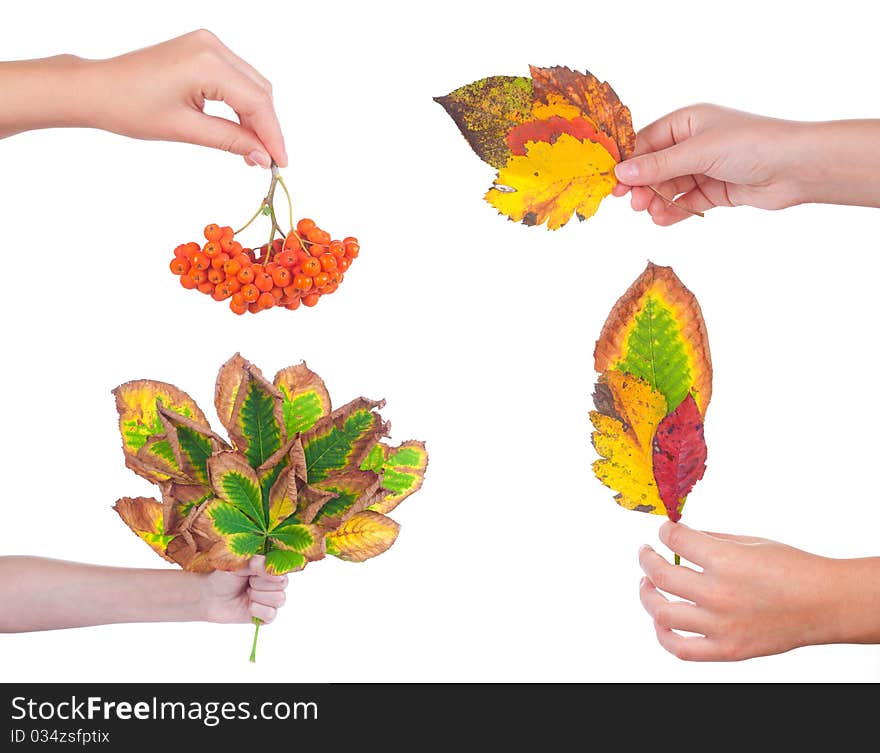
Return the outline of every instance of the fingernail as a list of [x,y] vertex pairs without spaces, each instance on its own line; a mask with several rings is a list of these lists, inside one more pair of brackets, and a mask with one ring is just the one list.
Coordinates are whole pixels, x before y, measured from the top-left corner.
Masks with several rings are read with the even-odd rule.
[[648,585],[649,585],[649,581],[647,577],[642,577],[640,580],[639,585],[640,587],[644,587]]
[[264,168],[269,168],[271,165],[271,161],[268,154],[260,150],[254,150],[247,155],[250,160]]
[[652,549],[649,545],[642,544],[639,548],[638,552],[641,554],[644,552],[648,552],[653,550]]
[[639,173],[638,165],[633,162],[624,162],[616,164],[615,168],[615,173],[618,179],[623,182],[627,182],[636,179]]

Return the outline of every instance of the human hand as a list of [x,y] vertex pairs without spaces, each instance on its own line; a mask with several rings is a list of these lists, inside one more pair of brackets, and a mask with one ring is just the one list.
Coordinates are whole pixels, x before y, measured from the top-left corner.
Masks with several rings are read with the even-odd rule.
[[[288,165],[285,145],[273,104],[271,84],[249,64],[231,51],[210,31],[198,30],[168,41],[107,60],[83,62],[85,68],[80,79],[83,85],[78,94],[87,104],[92,126],[135,138],[190,142],[231,152],[243,156],[248,164],[269,167],[272,159],[281,167]],[[223,101],[235,111],[240,123],[203,113],[206,100]]]
[[286,602],[285,589],[288,583],[287,575],[269,575],[265,568],[265,556],[255,555],[243,569],[233,572],[216,571],[204,576],[204,605],[205,619],[212,622],[227,623],[238,623],[249,622],[254,618],[259,618],[265,624],[273,621],[279,608]]
[[[666,521],[660,529],[660,540],[673,551],[702,568],[702,573],[684,565],[674,566],[646,545],[639,550],[639,562],[646,576],[640,583],[640,598],[646,611],[652,616],[659,643],[678,658],[697,661],[730,661],[781,653],[800,646],[841,642],[867,643],[880,642],[880,558],[838,560],[817,556],[768,539],[702,532]],[[688,601],[669,601],[660,590]],[[697,636],[683,636],[673,631],[687,631]]]
[[677,197],[676,203],[694,212],[703,212],[714,207],[746,205],[767,209],[780,209],[811,200],[807,186],[816,178],[811,163],[816,151],[810,124],[769,118],[708,104],[701,104],[677,110],[638,132],[634,156],[615,167],[619,182],[613,193],[619,197],[631,190],[631,205],[635,211],[647,210],[657,225],[672,225],[692,215],[665,200]]

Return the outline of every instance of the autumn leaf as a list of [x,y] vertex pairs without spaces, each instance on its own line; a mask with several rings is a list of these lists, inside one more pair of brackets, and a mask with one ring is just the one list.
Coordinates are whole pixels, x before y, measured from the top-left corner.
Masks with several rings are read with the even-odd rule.
[[420,489],[423,483],[428,461],[428,457],[424,442],[409,440],[396,447],[391,447],[383,443],[377,443],[363,462],[361,468],[375,471],[381,475],[384,494],[380,500],[370,505],[368,509],[385,514],[393,510],[405,499]]
[[664,503],[669,518],[674,521],[679,520],[684,502],[696,483],[703,477],[706,467],[707,448],[704,437],[703,419],[692,396],[688,395],[673,412],[666,416],[658,426],[653,443],[653,470],[660,496]]
[[602,199],[610,194],[616,182],[613,170],[615,162],[606,149],[595,142],[579,140],[563,132],[552,145],[544,142],[526,142],[526,156],[513,156],[506,167],[500,170],[497,179],[485,196],[487,201],[511,219],[529,225],[540,225],[546,221],[549,229],[557,229],[567,223],[574,212],[582,221],[593,215]]
[[632,153],[636,141],[630,114],[608,83],[599,82],[590,72],[579,73],[564,67],[540,68],[531,66],[532,79],[496,77],[475,82],[437,99],[454,119],[462,133],[480,157],[499,170],[498,177],[484,198],[508,218],[529,225],[547,224],[548,229],[559,229],[575,214],[583,221],[592,216],[603,198],[608,195],[616,184],[613,165]]
[[450,115],[469,144],[481,159],[496,168],[504,167],[510,155],[510,150],[504,138],[513,126],[531,119],[533,99],[532,82],[527,77],[492,76],[461,87],[445,96],[434,98]]
[[597,408],[589,414],[594,430],[592,437],[593,445],[601,458],[593,463],[593,471],[602,483],[617,492],[615,498],[618,504],[628,509],[659,514],[666,514],[653,474],[653,454],[652,439],[657,427],[666,415],[666,399],[644,380],[618,371],[610,371],[600,376],[594,399]]
[[327,553],[347,561],[360,562],[378,555],[387,550],[396,540],[399,530],[399,524],[379,513],[367,510],[353,516],[327,538]]
[[594,350],[595,370],[600,373],[613,369],[643,378],[666,397],[669,410],[674,410],[688,393],[692,394],[703,417],[711,399],[712,381],[712,366],[706,329],[699,304],[694,296],[681,282],[670,267],[660,267],[649,262],[645,270],[615,304],[603,328]]
[[330,396],[322,379],[303,363],[278,371],[273,382],[283,396],[283,413],[285,429],[288,437],[308,430],[321,418],[331,412],[331,403]]
[[621,103],[617,95],[607,82],[601,82],[588,71],[582,73],[560,66],[545,68],[530,66],[535,103],[553,108],[554,103],[564,102],[572,107],[579,113],[585,115],[617,144],[619,157],[625,160],[634,152],[636,138],[629,109]]
[[311,522],[321,525],[331,530],[335,530],[347,519],[371,505],[384,496],[379,475],[373,471],[349,470],[334,475],[313,484],[316,489],[334,494],[317,512]]
[[513,155],[522,156],[527,152],[526,145],[528,141],[536,142],[555,143],[559,136],[565,133],[579,140],[589,140],[597,143],[607,150],[615,162],[620,161],[618,148],[616,143],[596,126],[592,121],[584,117],[578,116],[568,119],[557,116],[553,116],[547,119],[534,120],[515,126],[506,137],[506,141]]
[[153,498],[140,497],[134,498],[125,497],[118,500],[113,508],[124,522],[144,541],[156,552],[166,560],[173,562],[174,560],[166,554],[166,548],[174,537],[165,534],[163,520],[162,504]]

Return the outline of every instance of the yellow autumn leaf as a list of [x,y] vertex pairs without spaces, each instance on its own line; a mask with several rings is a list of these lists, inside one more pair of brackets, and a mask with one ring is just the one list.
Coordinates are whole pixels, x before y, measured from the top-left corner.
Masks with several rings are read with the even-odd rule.
[[327,553],[347,561],[360,562],[383,553],[393,544],[397,537],[400,528],[399,524],[382,514],[372,511],[366,510],[356,514],[347,520],[326,538]]
[[565,224],[575,212],[583,220],[595,213],[602,199],[610,193],[617,182],[614,173],[615,159],[602,145],[588,140],[582,141],[564,132],[554,143],[538,142],[526,142],[526,156],[513,156],[499,172],[497,179],[484,198],[513,221],[521,221],[528,225],[537,225],[546,222],[549,229],[557,229]]
[[667,400],[646,381],[618,371],[609,371],[601,376],[595,395],[597,410],[591,411],[590,418],[595,430],[592,436],[594,446],[601,458],[593,463],[593,471],[602,483],[617,492],[616,501],[624,508],[658,514],[666,514],[666,509],[659,495],[653,472],[653,454],[652,441],[658,425],[667,413]]

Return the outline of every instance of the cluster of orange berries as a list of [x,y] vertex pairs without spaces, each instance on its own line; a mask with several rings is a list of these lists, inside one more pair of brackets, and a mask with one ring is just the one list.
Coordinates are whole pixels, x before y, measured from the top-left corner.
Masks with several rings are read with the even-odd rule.
[[172,273],[179,276],[181,284],[185,289],[196,289],[218,301],[229,300],[229,307],[235,314],[256,313],[278,306],[293,310],[301,305],[314,306],[322,296],[335,292],[352,262],[360,254],[357,238],[347,237],[343,240],[334,240],[311,219],[303,218],[285,239],[274,239],[270,253],[267,243],[257,250],[245,248],[236,240],[231,227],[208,224],[203,232],[207,242],[202,246],[194,242],[178,245],[169,266]]

